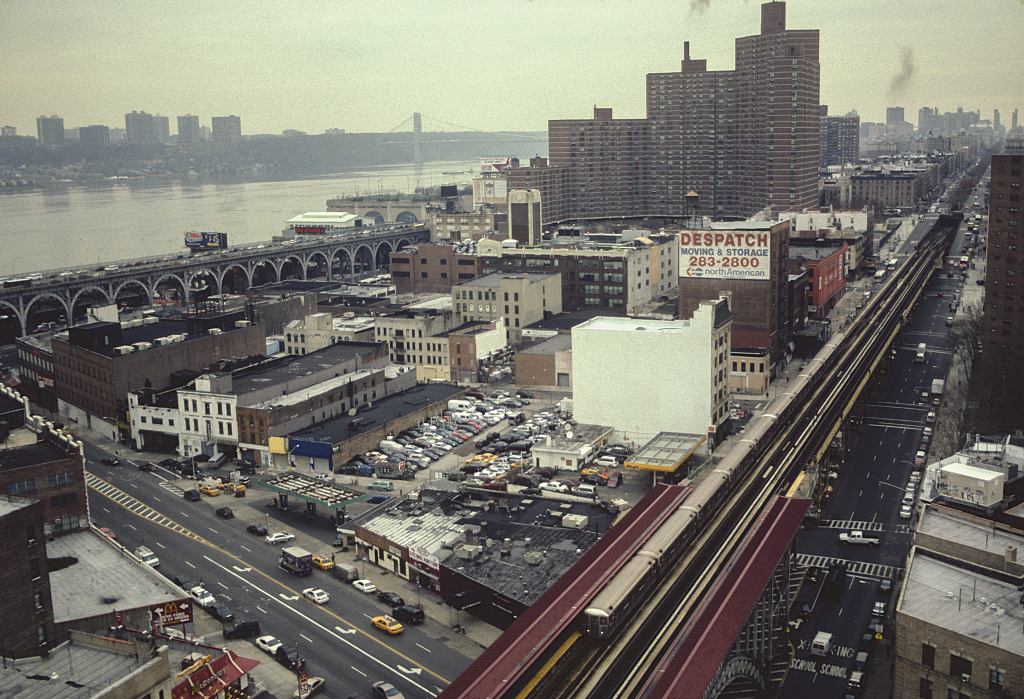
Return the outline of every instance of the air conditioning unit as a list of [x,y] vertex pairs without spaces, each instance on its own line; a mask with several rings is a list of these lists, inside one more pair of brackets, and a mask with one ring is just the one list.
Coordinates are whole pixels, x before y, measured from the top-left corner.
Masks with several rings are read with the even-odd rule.
[[961,681],[965,683],[969,683],[971,678],[971,675],[967,673],[963,673],[961,676]]
[[222,330],[219,328],[211,328],[208,330],[208,334],[213,335],[218,335],[222,333]]
[[246,328],[251,326],[251,322],[248,320],[237,320],[234,325],[235,328]]
[[152,347],[152,343],[143,341],[144,342],[137,342],[133,344],[137,351],[144,351],[149,349]]

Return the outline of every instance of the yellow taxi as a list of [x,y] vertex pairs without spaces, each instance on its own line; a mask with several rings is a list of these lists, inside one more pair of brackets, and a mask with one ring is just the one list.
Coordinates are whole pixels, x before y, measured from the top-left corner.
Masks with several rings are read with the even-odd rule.
[[322,570],[329,570],[335,567],[335,563],[332,559],[330,554],[324,554],[322,555],[316,555],[312,556],[312,562],[314,566]]
[[212,485],[205,484],[198,487],[199,492],[205,494],[209,496],[216,496],[220,495],[221,491],[220,489]]
[[392,617],[386,615],[382,615],[371,618],[371,620],[374,626],[392,635],[401,633],[404,629],[403,625]]
[[582,469],[581,474],[585,476],[591,475],[598,476],[602,477],[606,479],[610,478],[610,474],[606,472],[599,468],[590,467]]

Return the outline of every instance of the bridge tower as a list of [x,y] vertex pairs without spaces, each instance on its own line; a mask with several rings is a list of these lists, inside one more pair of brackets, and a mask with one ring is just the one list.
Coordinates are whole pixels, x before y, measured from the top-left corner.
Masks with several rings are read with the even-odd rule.
[[413,117],[413,159],[414,163],[422,163],[423,159],[421,145],[422,147],[422,115],[418,112],[414,112]]

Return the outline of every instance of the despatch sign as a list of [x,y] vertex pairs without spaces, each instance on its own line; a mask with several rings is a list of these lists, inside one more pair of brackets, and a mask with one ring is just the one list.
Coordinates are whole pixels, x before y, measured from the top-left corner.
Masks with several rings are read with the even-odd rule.
[[150,609],[151,619],[155,625],[170,625],[188,623],[193,621],[193,607],[191,599],[182,599],[160,604],[151,605]]
[[680,236],[680,277],[697,278],[768,280],[770,275],[770,236],[768,231],[732,230],[702,230],[698,231],[681,231]]

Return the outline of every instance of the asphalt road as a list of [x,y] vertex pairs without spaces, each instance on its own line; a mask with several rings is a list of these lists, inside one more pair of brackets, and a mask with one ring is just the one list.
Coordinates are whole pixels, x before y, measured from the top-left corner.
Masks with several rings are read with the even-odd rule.
[[[284,642],[294,644],[306,661],[306,673],[326,677],[328,687],[367,691],[371,682],[384,679],[393,683],[409,697],[434,696],[473,660],[444,642],[445,631],[429,621],[419,626],[407,626],[403,633],[392,637],[372,627],[369,618],[389,611],[385,604],[318,569],[310,577],[296,577],[278,567],[280,548],[244,531],[251,518],[220,519],[209,502],[190,502],[184,499],[175,474],[159,467],[154,473],[141,472],[128,462],[114,468],[97,463],[103,453],[87,445],[88,470],[115,488],[99,497],[95,491],[90,493],[92,520],[112,529],[129,550],[145,543],[161,558],[160,571],[168,577],[183,573],[199,581],[220,600],[231,606],[237,619],[253,618],[259,621],[263,633],[275,635]],[[319,606],[300,596],[306,587],[319,587],[331,594],[330,602]],[[301,530],[295,543],[315,553],[332,549]],[[216,504],[253,512],[249,504],[222,494]],[[275,662],[253,645],[249,656],[270,663]],[[215,643],[219,643],[218,624],[213,624]],[[248,500],[266,498],[253,492]],[[270,529],[296,529],[272,525]],[[180,531],[182,527],[200,540]]]
[[[928,415],[936,407],[922,400],[922,392],[930,390],[932,379],[946,377],[951,361],[950,329],[945,324],[953,294],[963,289],[959,275],[949,278],[944,270],[934,276],[897,341],[887,370],[867,389],[862,421],[852,429],[853,446],[831,483],[835,489],[818,526],[801,531],[796,542],[801,562],[824,566],[836,561],[846,563],[848,573],[837,596],[830,595],[823,582],[802,582],[794,609],[796,613],[804,602],[811,605],[812,613],[809,619],[795,620],[790,635],[796,650],[781,695],[785,697],[844,697],[858,651],[869,651],[864,696],[887,696],[891,690],[891,607],[885,616],[876,619],[872,614],[875,601],[891,602],[890,595],[878,591],[881,581],[888,578],[896,589],[913,537],[912,520],[899,519],[899,511]],[[833,652],[825,658],[810,653],[810,642],[819,630],[834,634]],[[837,534],[856,529],[879,539],[879,546],[841,545]],[[926,230],[919,224],[897,253],[900,258]],[[914,362],[918,343],[926,342],[928,349],[924,363]],[[959,251],[963,236],[962,228],[951,249]],[[882,624],[881,632],[868,630],[873,620]]]

